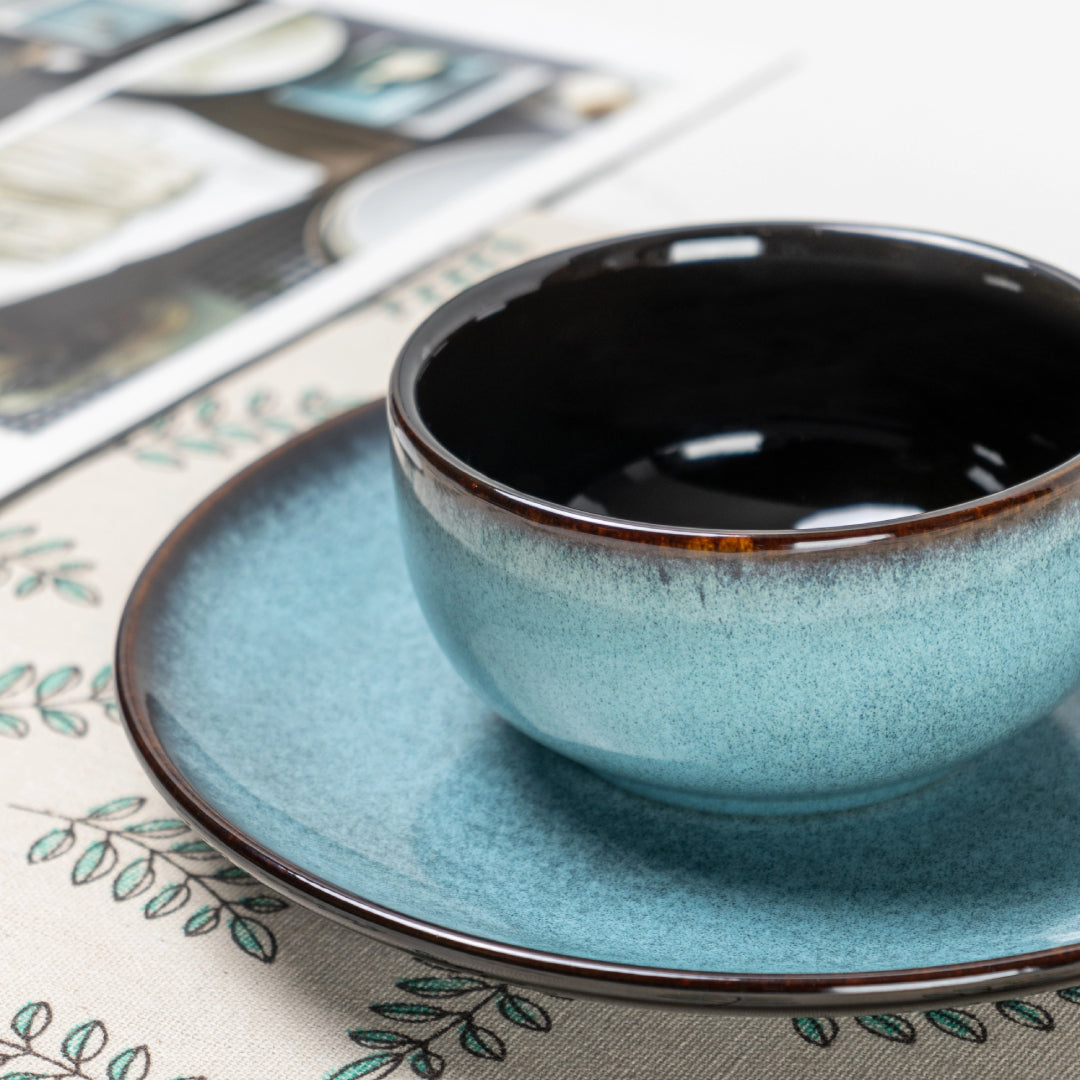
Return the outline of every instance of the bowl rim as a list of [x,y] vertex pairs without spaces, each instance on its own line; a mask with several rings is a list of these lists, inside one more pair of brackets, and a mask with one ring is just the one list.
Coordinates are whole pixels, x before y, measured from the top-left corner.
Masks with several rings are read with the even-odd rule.
[[553,252],[521,263],[467,288],[432,313],[413,331],[400,351],[390,376],[388,408],[394,442],[415,464],[417,453],[455,489],[536,525],[633,543],[702,552],[801,551],[859,547],[879,540],[923,536],[1053,501],[1080,479],[1080,450],[1056,465],[993,494],[912,515],[856,525],[775,530],[697,528],[642,522],[573,508],[529,494],[473,468],[444,445],[425,424],[416,399],[415,387],[429,360],[461,326],[498,312],[508,301],[538,290],[555,274],[578,280],[637,266],[668,265],[667,250],[681,241],[748,236],[760,240],[804,242],[839,237],[850,242],[854,237],[880,246],[903,245],[912,250],[932,248],[985,275],[989,268],[997,268],[1074,296],[1077,323],[1080,328],[1080,279],[1057,268],[1001,247],[936,231],[894,226],[831,222],[779,221],[730,223],[674,228],[617,236]]
[[234,499],[251,481],[271,471],[297,450],[387,407],[383,398],[349,410],[289,440],[237,473],[194,507],[165,538],[142,569],[123,609],[115,651],[117,694],[128,739],[157,791],[182,815],[189,819],[230,859],[285,895],[377,940],[421,957],[431,957],[462,969],[572,997],[676,1009],[790,1016],[861,1014],[892,1009],[968,1004],[1013,996],[1017,991],[1047,991],[1080,984],[1080,941],[1033,952],[935,966],[853,972],[759,974],[648,967],[559,954],[502,942],[425,921],[367,899],[305,870],[233,824],[190,783],[161,742],[146,705],[136,657],[154,595],[167,586],[171,567],[200,538],[216,511]]

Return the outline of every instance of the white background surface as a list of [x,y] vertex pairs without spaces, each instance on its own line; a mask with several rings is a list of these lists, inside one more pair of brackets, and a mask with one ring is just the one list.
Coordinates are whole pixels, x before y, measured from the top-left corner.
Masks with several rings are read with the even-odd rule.
[[[798,67],[787,77],[621,172],[562,202],[568,211],[622,228],[652,227],[676,222],[808,218],[872,222],[936,228],[1008,246],[1080,273],[1080,26],[1075,5],[1042,1],[1020,5],[919,0],[901,5],[833,0],[733,3],[579,0],[579,6],[645,33],[661,16],[695,56],[704,45],[758,47],[764,42],[798,55]],[[576,6],[567,0],[544,0],[543,8],[554,11]],[[517,11],[531,11],[533,0],[516,0]]]

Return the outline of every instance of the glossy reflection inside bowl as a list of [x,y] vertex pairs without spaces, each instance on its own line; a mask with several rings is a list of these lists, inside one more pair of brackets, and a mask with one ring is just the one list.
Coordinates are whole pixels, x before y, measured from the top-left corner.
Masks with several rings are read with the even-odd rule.
[[665,249],[662,262],[624,267],[617,274],[563,271],[495,312],[459,327],[430,358],[416,382],[415,404],[430,433],[455,457],[494,482],[566,507],[630,521],[703,529],[766,530],[830,527],[911,515],[987,497],[1054,467],[1080,450],[1079,324],[1066,320],[1051,281],[1032,282],[1022,269],[973,269],[951,251],[920,248],[917,268],[883,249],[878,258],[846,257],[841,244],[828,259],[795,246],[769,250],[755,237],[727,237],[729,257],[699,258],[691,243]]

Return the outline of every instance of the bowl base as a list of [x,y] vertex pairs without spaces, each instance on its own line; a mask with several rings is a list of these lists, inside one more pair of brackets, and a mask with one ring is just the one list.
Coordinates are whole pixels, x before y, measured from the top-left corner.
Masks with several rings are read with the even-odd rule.
[[629,781],[617,775],[600,770],[591,771],[624,790],[658,801],[682,807],[714,813],[747,816],[801,815],[852,809],[910,793],[948,774],[953,770],[948,769],[913,779],[869,789],[816,796],[780,799],[758,798],[743,798],[720,795],[709,795],[672,788]]

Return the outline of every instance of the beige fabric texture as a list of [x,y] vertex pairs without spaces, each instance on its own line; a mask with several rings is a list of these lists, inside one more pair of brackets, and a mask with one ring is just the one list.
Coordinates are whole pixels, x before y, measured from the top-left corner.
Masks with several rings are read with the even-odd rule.
[[[543,213],[518,220],[359,310],[232,376],[160,419],[33,489],[0,510],[0,1078],[75,1076],[99,1080],[171,1080],[277,1080],[434,1075],[461,1080],[667,1080],[671,1078],[995,1078],[1071,1076],[1080,1038],[1080,1007],[1066,994],[1029,996],[1021,1003],[974,1006],[962,1013],[828,1020],[796,1026],[791,1019],[676,1013],[559,999],[521,989],[531,1021],[514,1025],[489,1002],[476,1010],[475,1024],[496,1036],[484,1057],[463,1049],[453,1029],[430,1045],[431,1056],[415,1063],[351,1041],[349,1029],[397,1029],[422,1039],[429,1029],[392,1023],[370,1006],[409,997],[395,983],[437,974],[410,957],[277,898],[265,886],[228,877],[228,864],[208,853],[158,796],[129,748],[116,708],[109,666],[121,610],[140,567],[169,530],[200,500],[237,470],[285,438],[349,404],[381,396],[395,352],[416,321],[455,291],[519,259],[590,237],[596,230]],[[469,1010],[489,994],[481,991],[453,999],[453,1010]],[[152,887],[145,874],[152,850],[157,874]]]

